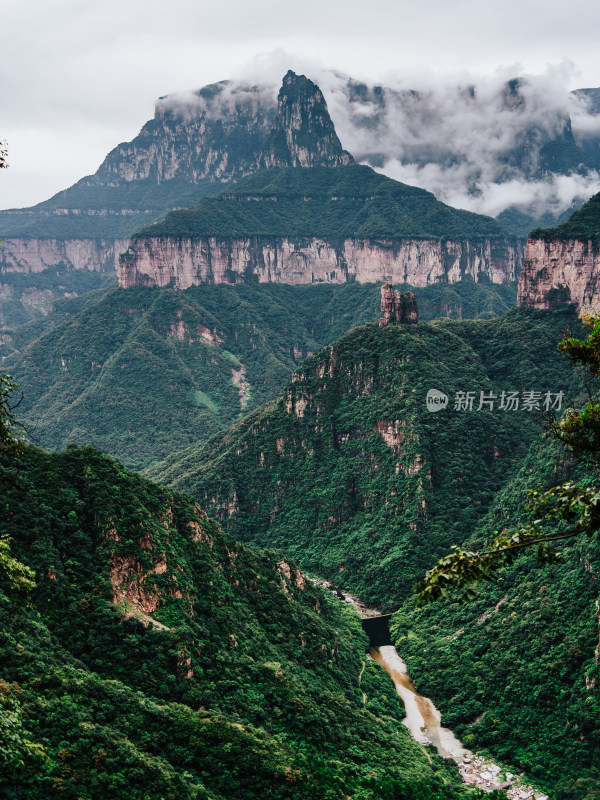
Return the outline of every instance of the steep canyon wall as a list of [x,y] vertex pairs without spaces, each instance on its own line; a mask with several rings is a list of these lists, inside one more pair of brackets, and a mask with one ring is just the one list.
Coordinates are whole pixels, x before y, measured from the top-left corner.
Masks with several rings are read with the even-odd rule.
[[572,239],[547,240],[543,239],[531,239],[527,242],[524,263],[521,273],[518,292],[518,304],[547,309],[567,303],[576,303],[581,314],[600,315],[600,254],[591,241]]
[[226,240],[209,237],[187,238],[136,238],[120,260],[118,269],[119,285],[125,288],[135,285],[165,286],[172,285],[180,289],[204,283],[236,283],[247,281],[299,284],[320,282],[342,283],[347,281],[405,283],[420,287],[439,282],[454,283],[466,277],[496,283],[506,283],[517,279],[523,256],[521,243],[487,239],[477,242],[467,240],[447,241],[439,239],[404,239],[383,241],[355,238],[347,238],[336,242],[322,238],[254,237]]
[[0,242],[0,272],[14,272],[26,274],[37,273],[53,267],[62,267],[102,272],[110,272],[116,270],[120,253],[127,249],[128,239],[67,239],[51,238],[47,239],[27,238],[8,238]]

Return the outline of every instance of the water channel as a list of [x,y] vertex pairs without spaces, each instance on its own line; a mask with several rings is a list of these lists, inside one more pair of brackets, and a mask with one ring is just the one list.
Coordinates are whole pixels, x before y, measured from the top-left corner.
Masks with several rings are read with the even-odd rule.
[[490,759],[468,751],[450,730],[442,726],[440,713],[431,700],[418,693],[408,673],[406,664],[391,642],[388,625],[391,615],[381,615],[380,611],[361,602],[358,598],[319,579],[313,579],[316,584],[335,592],[341,599],[355,607],[363,622],[363,627],[369,636],[371,645],[368,656],[381,665],[389,674],[404,705],[406,715],[403,722],[414,739],[424,746],[433,745],[442,757],[451,758],[457,763],[463,782],[490,792],[500,788],[505,789],[510,800],[550,800],[547,796],[527,784],[522,778],[499,766]]

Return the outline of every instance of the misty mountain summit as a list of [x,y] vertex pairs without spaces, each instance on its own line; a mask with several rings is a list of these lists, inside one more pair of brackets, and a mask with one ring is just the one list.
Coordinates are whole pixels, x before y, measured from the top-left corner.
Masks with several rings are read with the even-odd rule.
[[277,122],[264,147],[260,166],[269,167],[288,167],[342,166],[354,162],[353,156],[343,149],[328,111],[324,96],[318,86],[304,75],[297,75],[291,69],[285,75],[278,97]]

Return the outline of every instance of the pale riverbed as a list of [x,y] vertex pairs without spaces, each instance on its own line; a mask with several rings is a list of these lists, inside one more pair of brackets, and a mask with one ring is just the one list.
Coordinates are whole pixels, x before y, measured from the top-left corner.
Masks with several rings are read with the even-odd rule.
[[[430,700],[417,692],[408,673],[406,664],[392,644],[370,649],[369,656],[388,672],[404,705],[406,716],[403,722],[414,739],[422,745],[433,745],[442,757],[451,758],[457,763],[463,783],[489,791],[501,788],[506,789],[509,800],[550,800],[547,796],[527,784],[524,779],[500,767],[491,760],[468,751],[450,730],[442,726],[440,713]],[[367,606],[360,599],[322,579],[310,578],[313,582],[336,593],[356,609],[362,619],[373,618],[381,615],[381,611],[373,606]]]
[[403,722],[413,737],[422,744],[433,744],[443,757],[458,760],[464,757],[466,750],[452,732],[441,725],[441,715],[430,700],[418,694],[408,674],[406,664],[397,652],[394,646],[390,645],[372,649],[369,654],[389,673],[404,704],[406,716]]
[[489,791],[501,788],[507,790],[507,796],[513,800],[548,800],[547,796],[535,790],[513,774],[504,770],[492,761],[476,755],[466,749],[450,730],[442,726],[440,713],[430,700],[417,692],[409,676],[405,662],[400,656],[393,645],[387,645],[377,648],[371,648],[369,655],[388,672],[404,705],[406,716],[403,722],[415,740],[423,745],[433,745],[443,758],[452,758],[457,764],[464,783]]

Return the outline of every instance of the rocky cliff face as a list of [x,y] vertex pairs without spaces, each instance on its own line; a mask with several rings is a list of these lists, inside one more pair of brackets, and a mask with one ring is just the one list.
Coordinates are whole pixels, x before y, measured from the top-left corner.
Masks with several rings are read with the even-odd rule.
[[182,177],[188,182],[194,183],[206,179],[215,182],[228,182],[249,174],[258,168],[262,149],[275,123],[277,110],[276,99],[272,91],[259,87],[222,81],[199,90],[186,97],[166,96],[159,99],[156,105],[154,118],[147,123],[134,140],[119,145],[108,155],[96,174],[88,180],[104,184],[114,181],[130,182],[151,179],[155,184]]
[[252,173],[262,166],[338,166],[352,162],[352,156],[343,150],[330,117],[324,97],[318,86],[303,75],[298,75],[290,70],[285,76],[277,100],[269,89],[262,87],[230,84],[226,81],[201,89],[191,98],[164,97],[157,103],[155,116],[132,142],[119,145],[108,156],[94,177],[98,181],[134,181],[150,179],[158,183],[183,177],[188,182],[208,181],[222,183],[234,181]]
[[105,272],[112,272],[117,268],[119,256],[127,247],[127,240],[119,239],[100,240],[88,239],[42,239],[14,238],[0,242],[0,272],[14,272],[28,274],[41,272],[50,267],[56,267]]
[[352,157],[341,147],[320,88],[305,76],[287,72],[278,99],[270,88],[223,82],[206,87],[186,97],[163,97],[157,102],[155,115],[132,141],[118,145],[108,156],[95,174],[81,179],[77,184],[32,209],[14,209],[0,212],[0,270],[35,272],[62,262],[72,268],[98,270],[115,269],[119,253],[125,250],[128,236],[172,209],[190,207],[205,195],[217,193],[219,185],[237,181],[264,166],[337,166],[352,163]]
[[[275,123],[277,107],[274,93],[261,88],[223,82],[202,89],[184,98],[168,97],[160,98],[156,105],[155,115],[132,141],[120,144],[110,152],[96,173],[85,177],[69,188],[31,209],[14,209],[0,212],[0,239],[24,237],[41,240],[41,249],[53,248],[52,239],[79,241],[83,239],[103,240],[127,238],[138,229],[160,218],[171,209],[191,206],[206,194],[215,193],[220,185],[252,173],[258,168],[263,147]],[[111,243],[99,248],[97,260],[81,262],[83,268],[101,269],[102,265],[113,258]],[[23,250],[18,257],[23,262]]]
[[547,309],[564,304],[575,303],[581,313],[596,315],[600,313],[600,254],[591,241],[572,239],[549,240],[534,238],[527,241],[524,263],[519,282],[518,297],[518,304]]
[[438,282],[454,283],[466,277],[498,283],[504,283],[516,280],[522,257],[520,244],[493,243],[490,239],[479,242],[409,239],[375,242],[368,239],[348,238],[339,242],[319,238],[254,237],[226,241],[210,237],[182,239],[170,238],[138,238],[121,258],[118,269],[119,285],[124,288],[136,285],[163,286],[172,285],[180,290],[204,283],[235,283],[250,281],[301,284],[322,282],[337,283],[353,280],[363,283],[386,282],[422,287]]
[[[125,238],[173,209],[190,207],[204,196],[216,192],[221,185],[236,181],[266,165],[335,165],[351,163],[352,157],[342,149],[320,88],[307,78],[288,71],[278,97],[276,88],[223,81],[182,96],[164,96],[157,101],[153,119],[149,120],[134,139],[120,144],[109,153],[95,174],[84,177],[71,187],[32,208],[0,210],[0,240],[27,238],[40,240],[41,244],[30,251],[53,249],[55,239],[79,241],[83,239],[107,240]],[[97,259],[81,261],[83,268],[102,269],[102,264],[113,257],[110,242]],[[4,259],[6,269],[18,261],[22,266],[28,249],[20,244],[14,255]],[[29,271],[38,269],[35,255]],[[72,265],[80,267],[76,258]]]
[[384,327],[390,324],[405,324],[416,325],[418,322],[418,311],[416,298],[413,292],[402,293],[398,290],[394,290],[390,284],[385,284],[381,289],[381,309],[383,316],[379,321],[379,326]]
[[[261,164],[281,164],[348,163],[349,155],[342,150],[330,120],[321,91],[309,79],[288,72],[282,92],[289,104],[278,103],[276,86],[223,81],[183,95],[164,96],[157,101],[154,115],[135,138],[114,148],[96,172],[33,208],[0,211],[0,238],[88,238],[101,239],[126,237],[175,208],[187,208],[225,183],[250,175]],[[333,73],[326,80],[334,121],[356,159],[433,190],[440,199],[456,198],[455,163],[461,162],[465,197],[472,199],[472,186],[479,188],[482,198],[492,183],[544,179],[549,175],[575,172],[596,173],[599,148],[593,116],[597,113],[596,90],[581,90],[577,95],[592,104],[574,120],[573,136],[565,103],[557,104],[538,88],[523,81],[511,81],[490,94],[475,87],[440,88],[430,92],[400,91],[379,85],[370,86]],[[476,136],[465,139],[462,121],[467,114],[473,119]],[[309,104],[314,118],[300,124],[297,110],[302,103]],[[317,147],[310,137],[317,131],[323,136]],[[521,236],[521,222],[510,228]],[[440,170],[427,169],[434,162]]]
[[343,150],[328,111],[324,97],[318,86],[304,76],[288,71],[283,80],[283,84],[278,96],[277,119],[276,124],[264,147],[261,165],[267,167],[287,167],[342,166],[353,162],[352,156]]

